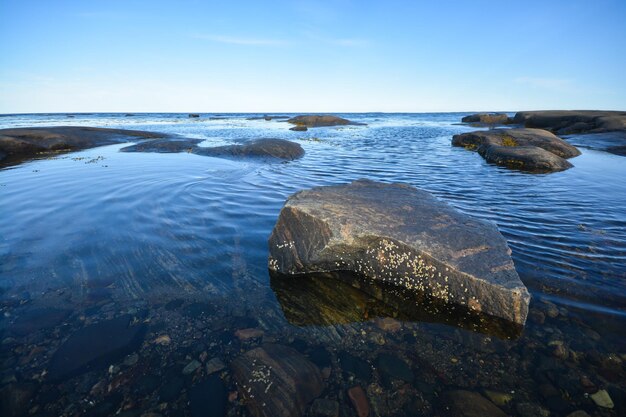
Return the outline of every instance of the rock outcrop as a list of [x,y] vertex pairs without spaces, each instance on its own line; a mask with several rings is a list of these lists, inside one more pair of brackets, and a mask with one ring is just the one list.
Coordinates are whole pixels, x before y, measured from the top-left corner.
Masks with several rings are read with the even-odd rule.
[[258,139],[239,144],[214,147],[202,147],[197,145],[203,140],[199,139],[171,138],[143,142],[123,148],[119,151],[126,152],[170,153],[186,152],[204,156],[223,157],[231,157],[235,158],[244,157],[254,157],[287,160],[293,160],[301,157],[305,154],[303,148],[297,143],[281,139]]
[[359,124],[343,118],[337,116],[327,115],[301,115],[288,119],[287,122],[292,124],[306,126],[307,128],[320,127],[338,126],[347,125],[359,125]]
[[75,151],[107,145],[134,141],[140,139],[147,139],[163,137],[162,134],[142,131],[72,126],[74,127],[45,127],[0,129],[0,167],[16,164],[40,155],[48,155],[55,152]]
[[384,184],[362,179],[346,185],[313,188],[291,195],[282,209],[269,241],[270,250],[269,269],[282,274],[294,275],[317,272],[352,271],[363,276],[364,280],[374,280],[389,284],[402,291],[423,293],[444,303],[449,307],[462,306],[470,311],[500,318],[513,323],[524,324],[528,312],[529,294],[516,273],[507,243],[494,225],[464,215],[426,192],[403,184]]
[[507,114],[503,113],[478,113],[463,117],[462,120],[463,123],[481,124],[485,125],[500,124],[505,124],[509,122],[509,118]]
[[304,155],[304,149],[297,143],[281,139],[257,139],[240,144],[215,147],[196,147],[192,152],[196,154],[211,156],[244,157],[260,157],[290,160],[298,159]]
[[498,129],[470,132],[453,136],[452,146],[466,147],[466,149],[475,150],[488,161],[503,166],[530,172],[554,172],[561,171],[573,167],[566,159],[580,155],[580,151],[576,148],[553,134],[545,130],[520,128],[521,129]]
[[513,119],[514,123],[522,125],[526,127],[547,129],[558,134],[597,133],[612,131],[626,131],[626,112],[622,111],[556,111],[524,111],[516,113]]
[[304,412],[306,405],[319,396],[324,389],[324,385],[321,373],[317,366],[291,347],[273,344],[267,344],[247,352],[233,361],[231,366],[239,391],[252,415],[256,417],[294,417],[301,416]]
[[308,129],[306,125],[297,125],[293,127],[288,130],[295,131],[307,131]]

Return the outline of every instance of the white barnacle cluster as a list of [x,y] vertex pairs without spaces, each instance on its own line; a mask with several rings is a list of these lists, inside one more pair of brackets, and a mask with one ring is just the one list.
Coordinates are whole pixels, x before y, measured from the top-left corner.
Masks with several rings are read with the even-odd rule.
[[448,283],[449,277],[443,274],[433,265],[425,261],[422,256],[402,250],[397,244],[387,239],[382,239],[374,246],[366,250],[367,262],[357,261],[356,265],[357,271],[373,278],[381,280],[406,289],[429,293],[433,296],[442,300],[448,302],[452,296]]
[[291,249],[295,247],[295,241],[289,241],[282,244],[278,244],[275,246],[279,249],[283,249],[286,248]]
[[[273,383],[270,378],[271,374],[271,367],[264,364],[259,364],[255,358],[252,362],[252,369],[251,373],[252,377],[248,382],[252,384],[259,384],[263,386],[262,388],[265,394],[268,392]],[[251,392],[252,387],[248,386],[246,389],[247,393],[250,394],[250,398],[254,398],[254,396]]]
[[268,265],[270,270],[274,271],[278,271],[279,269],[278,261],[275,258],[271,257],[269,259]]

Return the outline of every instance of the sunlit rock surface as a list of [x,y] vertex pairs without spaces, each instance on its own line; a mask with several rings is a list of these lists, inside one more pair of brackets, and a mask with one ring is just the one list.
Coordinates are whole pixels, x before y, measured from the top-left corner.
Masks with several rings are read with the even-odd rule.
[[351,271],[410,292],[420,292],[443,302],[451,308],[460,305],[471,310],[521,324],[525,323],[530,295],[516,273],[507,243],[494,225],[464,215],[426,192],[403,184],[386,184],[365,180],[360,180],[346,185],[319,187],[299,192],[289,197],[282,210],[269,241],[270,252],[269,267],[274,272],[291,275],[316,272]]
[[361,123],[356,123],[346,119],[337,116],[327,115],[301,115],[288,119],[287,122],[293,124],[308,127],[306,128],[321,127],[337,126],[346,125],[356,125]]
[[463,123],[468,123],[487,124],[485,125],[494,124],[506,124],[509,120],[508,114],[502,113],[478,113],[463,117],[462,120]]
[[530,172],[555,172],[565,170],[574,166],[565,159],[580,155],[580,151],[574,146],[545,130],[520,128],[518,129],[498,129],[469,132],[453,136],[452,145],[463,147],[470,150],[477,150],[480,155],[488,161],[498,165]]

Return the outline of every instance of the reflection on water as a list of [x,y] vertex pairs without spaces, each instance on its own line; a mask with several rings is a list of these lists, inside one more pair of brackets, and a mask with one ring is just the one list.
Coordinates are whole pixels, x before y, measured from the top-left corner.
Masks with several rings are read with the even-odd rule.
[[299,275],[289,275],[270,273],[270,284],[288,321],[297,326],[324,326],[353,323],[388,317],[407,322],[441,323],[506,339],[516,338],[521,334],[522,326],[488,315],[478,313],[463,306],[446,303],[416,291],[410,291],[382,282],[375,281],[351,272],[331,272]]
[[[244,160],[237,161],[186,154],[147,154],[119,152],[120,144],[29,162],[0,172],[0,415],[202,415],[210,400],[231,416],[249,416],[247,405],[237,393],[229,364],[245,352],[267,343],[289,346],[318,367],[326,385],[320,397],[346,417],[356,415],[346,391],[359,384],[365,392],[372,415],[438,416],[446,413],[445,399],[459,390],[476,392],[510,415],[566,416],[577,409],[596,416],[623,416],[626,402],[626,218],[626,187],[623,157],[585,149],[568,172],[546,175],[529,175],[488,165],[475,154],[450,146],[451,135],[471,129],[457,124],[462,114],[342,115],[369,126],[311,129],[307,132],[290,132],[282,121],[246,120],[257,115],[233,115],[213,121],[206,117],[190,120],[186,114],[77,115],[69,120],[65,115],[21,115],[0,117],[1,127],[74,124],[159,131],[202,140],[202,146],[219,146],[250,138],[273,137],[297,141],[307,152],[301,160],[274,164]],[[350,182],[359,178],[404,183],[426,189],[466,213],[496,223],[508,242],[518,273],[533,295],[526,327],[517,335],[482,321],[462,320],[432,303],[420,309],[383,288],[318,279],[283,281],[267,274],[267,240],[286,197],[302,188]],[[610,397],[613,407],[602,401],[603,391]]]

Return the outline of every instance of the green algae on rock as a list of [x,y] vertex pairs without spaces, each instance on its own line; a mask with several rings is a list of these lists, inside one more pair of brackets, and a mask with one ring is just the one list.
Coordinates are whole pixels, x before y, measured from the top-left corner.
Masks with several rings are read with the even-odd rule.
[[525,324],[530,295],[516,273],[506,241],[493,224],[472,218],[459,212],[427,192],[402,184],[387,184],[364,180],[359,180],[346,185],[318,187],[291,195],[282,209],[269,241],[270,250],[269,267],[271,271],[292,275],[320,272],[351,271],[409,292],[421,292],[444,303],[451,308],[460,305],[472,311],[496,317],[518,324]]

